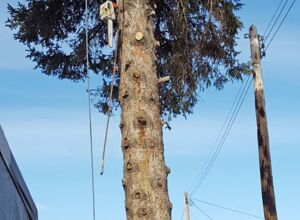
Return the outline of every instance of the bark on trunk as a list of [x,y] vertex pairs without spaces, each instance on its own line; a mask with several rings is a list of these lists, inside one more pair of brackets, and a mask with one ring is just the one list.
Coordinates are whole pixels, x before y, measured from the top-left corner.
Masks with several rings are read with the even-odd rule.
[[123,185],[125,192],[126,214],[128,220],[139,220],[143,219],[152,220],[171,220],[171,204],[169,200],[167,186],[167,176],[170,171],[165,165],[162,135],[162,125],[160,116],[158,86],[158,82],[156,70],[156,47],[158,43],[154,38],[152,21],[151,16],[153,13],[148,0],[124,0],[119,2],[119,27],[121,32],[120,61],[119,68],[121,76],[120,77],[119,100],[121,104],[121,121],[120,126],[122,134],[122,148],[124,159],[124,172]]

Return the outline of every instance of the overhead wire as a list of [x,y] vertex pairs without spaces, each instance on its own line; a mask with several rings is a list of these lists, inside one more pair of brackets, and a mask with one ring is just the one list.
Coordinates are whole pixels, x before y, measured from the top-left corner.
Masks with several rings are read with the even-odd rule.
[[[220,141],[216,149],[212,148],[200,172],[200,175],[202,172],[202,176],[193,184],[192,189],[190,194],[193,195],[199,188],[206,178],[214,163],[221,149],[225,142],[235,120],[243,102],[247,94],[251,84],[251,81],[248,84],[249,76],[241,94],[239,89],[238,94],[240,94],[238,103],[236,106],[235,104],[237,99],[238,95],[234,101],[221,129],[213,146],[215,146],[219,139]],[[283,0],[281,0],[274,13],[264,33],[264,36],[268,32],[267,36],[263,40],[263,45],[267,41],[275,27],[285,8],[289,0],[285,1],[282,7]],[[293,0],[292,4],[291,4],[280,23],[275,32],[272,36],[271,39],[266,47],[265,52],[272,42],[289,13],[294,5],[296,0]],[[226,124],[231,111],[232,111],[234,104],[235,109],[231,116],[230,120],[221,139],[221,141],[220,136],[223,131]],[[204,172],[203,174],[204,167],[206,167]],[[207,162],[210,157],[209,163]],[[280,11],[278,15],[279,9]],[[273,21],[273,25],[271,25]],[[244,92],[246,88],[246,92]],[[213,150],[214,152],[212,156]]]
[[89,126],[89,130],[90,148],[91,170],[92,193],[92,201],[93,209],[92,207],[93,213],[93,220],[95,220],[96,216],[95,205],[95,196],[94,177],[94,163],[93,144],[93,134],[92,127],[91,110],[91,106],[90,87],[90,82],[89,67],[90,69],[89,60],[89,43],[88,20],[88,0],[85,0],[85,32],[86,42],[85,40],[86,48],[86,71],[87,83],[88,103]]
[[267,50],[277,34],[282,25],[290,12],[296,1],[297,0],[293,0],[293,1],[288,9],[281,22],[279,25],[271,38],[271,39],[267,45],[265,49],[265,51]]
[[245,88],[247,87],[246,91],[245,91],[243,96],[241,96],[239,100],[239,104],[237,105],[231,118],[229,122],[229,125],[225,131],[224,135],[223,135],[220,144],[219,142],[218,150],[215,154],[212,162],[203,179],[200,185],[202,184],[207,176],[217,157],[227,138],[236,119],[240,109],[243,103],[248,92],[249,88],[251,84],[251,82],[249,79],[247,86],[243,87]]
[[251,217],[259,219],[263,219],[264,218],[259,216],[246,212],[235,209],[225,207],[220,205],[205,201],[194,198],[190,198],[190,200],[199,202],[200,203],[201,203],[211,206],[218,208],[219,208],[232,212],[242,215]]
[[234,101],[231,106],[230,109],[227,114],[226,119],[225,119],[221,128],[219,131],[216,139],[211,147],[209,154],[209,155],[206,159],[199,173],[197,178],[195,179],[194,183],[189,191],[192,191],[194,188],[197,181],[202,173],[213,153],[215,146],[216,148],[217,143],[220,138],[222,133],[234,107],[236,105],[236,101],[237,101],[243,88],[244,82],[243,80],[241,84],[237,93],[235,97]]
[[239,103],[236,107],[233,114],[223,135],[217,149],[214,154],[212,159],[203,176],[197,187],[194,192],[196,192],[205,180],[214,164],[225,142],[237,117],[237,116],[242,105],[249,90],[251,83],[251,81],[248,81],[248,85],[246,82],[244,89],[245,87],[246,89],[240,98],[238,102]]
[[240,109],[242,105],[249,90],[252,80],[250,80],[250,75],[249,75],[244,85],[241,93],[238,93],[238,98],[239,96],[237,103],[235,100],[234,104],[236,102],[234,110],[231,114],[231,115],[230,119],[222,136],[219,140],[218,145],[214,147],[214,152],[212,156],[210,154],[209,158],[210,158],[209,162],[206,166],[204,172],[201,172],[197,182],[195,183],[193,188],[191,192],[190,193],[191,196],[196,193],[199,188],[205,180],[207,176],[215,162],[227,138],[236,119]]
[[212,220],[214,219],[211,217],[209,216],[211,215],[209,215],[202,209],[194,203],[195,202],[190,201],[191,205],[191,207],[195,207],[204,215],[209,219]]
[[281,16],[281,15],[283,12],[289,0],[286,0],[279,13],[277,16],[277,17],[274,22],[271,28],[268,33],[265,37],[263,43],[264,44],[267,40],[275,27],[278,21]]
[[214,156],[211,155],[215,155],[218,150],[217,145],[223,132],[225,126],[226,124],[228,128],[228,126],[227,122],[230,115],[232,115],[232,110],[235,105],[236,107],[236,102],[239,96],[240,97],[241,95],[240,93],[242,88],[244,91],[245,87],[243,88],[243,84],[242,84],[239,90],[231,107],[223,124],[214,143],[211,148],[211,150],[208,157],[207,157],[205,162],[201,169],[197,179],[194,184],[190,193],[192,195],[196,192],[199,186],[199,183],[202,182],[203,177],[207,170]]
[[281,0],[276,9],[272,17],[267,26],[266,30],[264,32],[263,36],[265,36],[271,25],[274,20],[274,19],[278,12],[284,0]]

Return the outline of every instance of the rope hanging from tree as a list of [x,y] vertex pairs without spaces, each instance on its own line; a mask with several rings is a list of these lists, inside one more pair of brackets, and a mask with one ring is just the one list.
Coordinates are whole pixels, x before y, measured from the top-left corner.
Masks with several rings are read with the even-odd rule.
[[[112,79],[110,88],[110,92],[108,104],[108,108],[106,125],[104,139],[102,155],[101,166],[100,174],[103,175],[104,171],[105,154],[106,150],[108,135],[108,131],[109,127],[112,108],[113,90],[114,88],[115,76],[117,69],[118,46],[119,38],[119,30],[117,30],[116,37],[116,45],[114,54],[114,58],[112,74]],[[117,4],[110,1],[107,1],[101,5],[100,10],[100,16],[101,20],[107,21],[108,29],[108,45],[113,48],[113,42],[112,44],[113,38],[113,20],[115,20],[115,9],[119,8],[118,7]]]
[[87,82],[88,102],[89,122],[89,130],[90,146],[91,172],[92,190],[93,210],[93,220],[95,220],[95,196],[94,177],[94,166],[93,143],[93,136],[92,127],[91,110],[91,106],[90,89],[90,85],[89,66],[89,42],[88,23],[88,4],[87,0],[85,0],[85,23],[86,51],[86,70]]
[[109,101],[108,106],[107,119],[105,133],[103,148],[101,165],[101,169],[100,173],[102,176],[104,172],[104,168],[105,154],[107,142],[109,125],[112,108],[112,100],[114,85],[116,69],[117,65],[117,61],[118,47],[119,30],[117,31],[116,42],[116,47],[114,55],[114,61],[113,66],[112,79],[111,83]]

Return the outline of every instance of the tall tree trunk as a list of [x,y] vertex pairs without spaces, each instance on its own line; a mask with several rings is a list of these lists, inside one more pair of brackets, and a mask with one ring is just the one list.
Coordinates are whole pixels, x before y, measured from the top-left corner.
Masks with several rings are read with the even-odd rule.
[[121,104],[121,122],[120,126],[122,134],[122,148],[124,159],[124,173],[123,184],[125,192],[126,214],[128,220],[139,220],[143,219],[152,220],[167,220],[171,219],[171,211],[172,205],[169,200],[167,186],[167,176],[169,172],[169,168],[165,165],[162,135],[162,126],[159,105],[158,80],[156,70],[156,47],[158,43],[154,38],[152,21],[151,16],[152,9],[148,0],[124,0],[119,2],[119,26],[121,33],[120,59],[119,70],[121,74],[119,93],[119,100]]

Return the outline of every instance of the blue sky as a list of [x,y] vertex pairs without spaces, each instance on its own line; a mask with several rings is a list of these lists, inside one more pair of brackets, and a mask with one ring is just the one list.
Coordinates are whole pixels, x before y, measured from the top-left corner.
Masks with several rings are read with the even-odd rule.
[[[16,159],[39,210],[40,220],[79,220],[92,219],[88,122],[86,86],[84,83],[73,83],[42,75],[39,70],[33,70],[33,64],[25,58],[25,47],[12,39],[12,33],[3,25],[7,17],[6,5],[9,1],[15,5],[15,1],[2,0],[0,4],[1,9],[0,20],[0,123],[7,137]],[[299,100],[300,38],[300,6],[297,1],[289,16],[268,50],[267,55],[263,60],[263,69],[274,178],[279,219],[296,219],[298,215],[300,192],[299,188],[300,182],[299,168],[300,142],[300,104]],[[198,199],[263,216],[260,188],[254,107],[253,87],[251,87],[237,119],[211,172],[194,197]],[[169,192],[173,207],[173,219],[180,219],[183,208],[183,192],[189,190],[206,158],[236,94],[239,84],[230,84],[220,93],[211,88],[201,95],[204,100],[198,104],[193,114],[186,120],[179,118],[172,121],[172,131],[165,130],[164,137],[166,162],[172,171],[169,177]],[[121,185],[122,173],[122,156],[120,148],[119,113],[115,114],[111,123],[108,146],[105,175],[99,176],[100,158],[104,132],[105,118],[93,109],[93,124],[95,144],[95,165],[96,211],[97,219],[125,219],[124,202],[124,193]],[[243,34],[248,32],[248,27],[255,23],[259,32],[263,33],[279,1],[264,0],[247,1],[240,14],[245,26],[240,35],[239,48],[242,52],[240,60],[249,61],[249,40],[242,39]],[[196,204],[214,219],[230,220],[253,219],[202,204]],[[192,205],[191,210],[192,219],[208,219]],[[93,77],[92,83],[95,87],[101,79]]]

